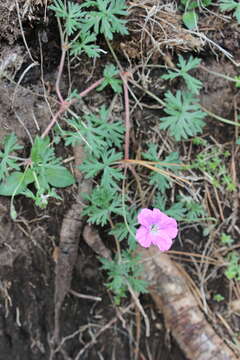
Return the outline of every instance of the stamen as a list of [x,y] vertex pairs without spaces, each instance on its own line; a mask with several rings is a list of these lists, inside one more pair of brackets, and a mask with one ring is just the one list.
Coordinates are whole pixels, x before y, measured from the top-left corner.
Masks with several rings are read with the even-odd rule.
[[159,227],[155,224],[152,224],[150,228],[151,232],[156,233],[159,231]]

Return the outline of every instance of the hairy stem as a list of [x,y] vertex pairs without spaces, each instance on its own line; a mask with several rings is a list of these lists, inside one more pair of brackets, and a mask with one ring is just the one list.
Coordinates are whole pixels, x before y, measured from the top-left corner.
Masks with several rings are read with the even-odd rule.
[[[49,132],[55,124],[62,113],[63,113],[70,108],[69,107],[78,101],[78,99],[76,98],[70,101],[63,100],[61,103],[60,108],[57,112],[53,117],[50,123],[44,131],[41,136],[41,138],[43,138],[48,135]],[[87,94],[98,86],[100,85],[103,80],[103,78],[101,78],[79,94],[79,97],[83,97],[87,95]]]

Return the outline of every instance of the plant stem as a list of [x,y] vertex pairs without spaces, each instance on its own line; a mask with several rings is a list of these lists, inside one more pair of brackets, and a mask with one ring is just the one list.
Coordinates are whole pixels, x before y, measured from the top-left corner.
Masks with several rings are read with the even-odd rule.
[[[79,96],[82,97],[86,96],[88,93],[97,87],[103,82],[104,78],[102,78],[100,79],[95,82],[85,90],[80,93]],[[77,101],[74,101],[71,103],[75,102]]]
[[118,65],[118,68],[122,71],[120,72],[124,72],[124,71],[114,51],[109,41],[105,35],[105,39],[112,55],[114,59],[115,60],[117,65]]
[[57,113],[54,115],[50,123],[44,131],[41,136],[42,140],[45,136],[47,136],[52,127],[54,126],[57,121],[58,117],[66,110],[68,109],[66,108],[65,108],[62,106],[61,106]]
[[60,61],[59,68],[58,72],[55,86],[57,95],[61,104],[64,103],[64,100],[61,93],[60,88],[60,82],[62,75],[65,59],[67,49],[66,45],[63,44],[62,49],[61,59]]
[[[72,105],[78,101],[78,99],[76,98],[70,101],[64,100],[62,100],[60,104],[60,108],[57,112],[53,117],[50,123],[44,131],[41,136],[41,138],[43,138],[48,135],[49,132],[55,124],[62,113],[63,113]],[[79,94],[79,97],[83,97],[85,96],[91,91],[100,85],[103,80],[103,77],[95,82],[90,86]],[[57,90],[57,85],[56,88]]]
[[236,126],[240,126],[240,123],[235,122],[221,117],[213,113],[201,105],[200,105],[202,110],[208,114],[210,116],[216,119],[217,120],[227,124]]
[[146,89],[140,85],[135,81],[133,79],[129,79],[129,83],[130,82],[135,86],[140,89],[154,99],[161,105],[164,106],[166,106],[165,102],[158,97],[153,93],[150,91]]
[[208,69],[205,67],[201,65],[198,66],[198,67],[206,72],[207,72],[218,77],[220,77],[228,81],[234,82],[236,83],[240,81],[237,79],[235,79],[231,77],[224,74],[219,73]]
[[125,136],[124,153],[124,157],[125,159],[129,159],[129,146],[130,128],[130,123],[129,104],[128,88],[127,81],[127,73],[121,73],[121,77],[123,81],[124,94],[125,112]]

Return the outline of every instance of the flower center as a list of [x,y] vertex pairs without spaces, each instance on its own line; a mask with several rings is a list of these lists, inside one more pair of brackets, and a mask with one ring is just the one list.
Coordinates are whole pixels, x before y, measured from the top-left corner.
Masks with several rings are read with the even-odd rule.
[[159,231],[159,227],[155,224],[152,224],[150,227],[150,231],[153,233],[157,233]]

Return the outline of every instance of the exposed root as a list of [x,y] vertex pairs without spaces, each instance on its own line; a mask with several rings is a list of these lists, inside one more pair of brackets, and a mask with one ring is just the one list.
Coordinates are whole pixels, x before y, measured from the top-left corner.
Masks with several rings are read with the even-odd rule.
[[185,280],[175,264],[168,255],[161,253],[156,254],[155,247],[148,249],[139,249],[138,253],[142,255],[142,260],[144,267],[143,278],[151,284],[149,290],[158,308],[160,308],[164,316],[166,326],[171,332],[188,359],[201,360],[236,360],[237,356],[233,352],[216,333],[204,316],[199,307],[195,298],[191,292]]
[[103,257],[109,259],[107,260],[111,260],[111,251],[107,248],[106,247],[102,241],[97,231],[89,225],[87,225],[84,227],[83,234],[83,238],[90,248],[91,247],[94,252]]
[[[59,253],[55,270],[56,274],[55,279],[55,298],[54,303],[55,303],[54,326],[54,341],[58,344],[60,333],[60,326],[59,322],[60,318],[60,311],[65,297],[70,289],[73,269],[77,258],[80,234],[82,230],[83,220],[81,216],[85,203],[79,194],[76,200],[68,211],[63,220],[60,234]],[[78,183],[78,193],[89,193],[91,189],[91,184],[89,180],[84,180],[80,171],[76,170],[75,172]],[[83,154],[84,154],[82,146],[77,146],[74,148],[75,162],[76,167],[80,165],[83,159]]]

